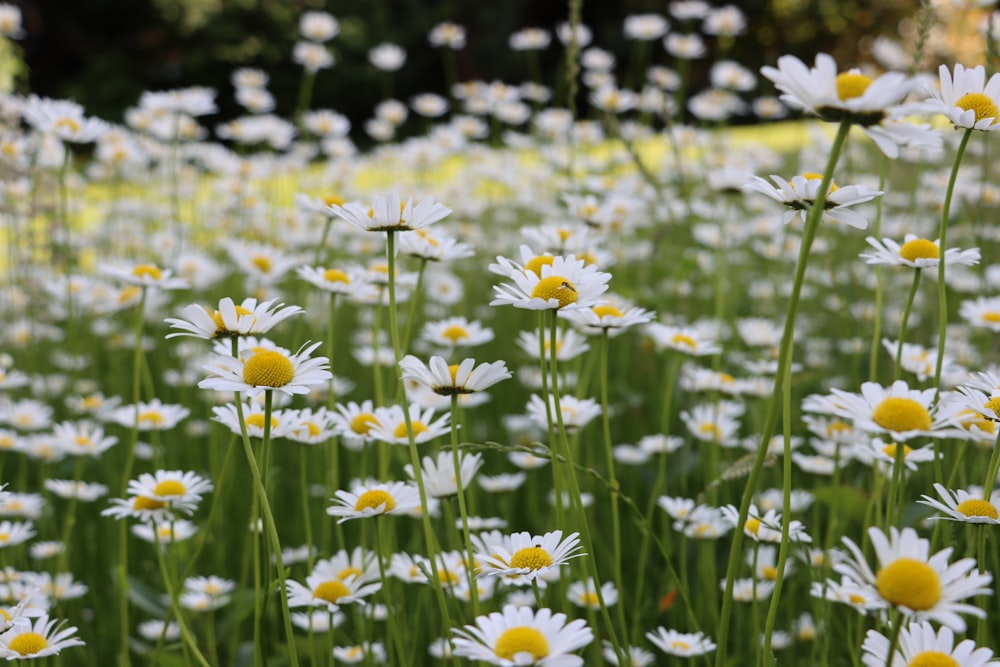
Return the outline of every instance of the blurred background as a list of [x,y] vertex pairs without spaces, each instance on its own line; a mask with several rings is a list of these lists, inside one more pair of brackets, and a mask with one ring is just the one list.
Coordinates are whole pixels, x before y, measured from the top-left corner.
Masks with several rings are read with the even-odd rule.
[[[369,48],[386,41],[406,48],[406,64],[393,75],[393,96],[404,101],[422,91],[447,95],[442,49],[429,46],[428,34],[437,23],[448,20],[466,28],[466,46],[455,52],[458,79],[521,83],[529,78],[525,56],[508,47],[510,33],[532,25],[550,31],[567,17],[567,3],[509,0],[500,3],[466,0],[118,0],[8,0],[22,10],[25,35],[2,54],[8,90],[76,100],[91,114],[118,123],[143,92],[200,85],[218,90],[218,122],[242,114],[234,99],[230,76],[237,67],[258,67],[270,75],[269,89],[277,103],[273,113],[287,117],[294,111],[303,68],[292,60],[293,45],[300,40],[299,17],[308,10],[329,11],[340,23],[340,33],[326,44],[336,64],[317,73],[311,108],[331,108],[347,116],[357,129],[384,95],[384,81],[367,59]],[[754,71],[787,52],[809,61],[816,52],[831,52],[842,67],[874,61],[870,51],[876,37],[888,36],[913,52],[922,10],[919,0],[753,0],[734,3],[746,15],[746,31],[738,37],[706,39],[707,55],[690,63],[690,91],[707,86],[707,67],[722,55]],[[924,47],[924,67],[956,59],[972,66],[983,61],[983,40],[968,39],[994,10],[994,3],[971,0],[943,0],[933,3],[934,27]],[[650,0],[590,1],[582,2],[582,21],[594,31],[592,44],[616,56],[619,70],[624,72],[636,52],[622,33],[626,16],[653,12],[668,19],[672,31],[698,31],[671,16],[670,3]],[[556,39],[538,55],[544,84],[556,88],[563,48]],[[652,43],[647,63],[674,66],[659,39]]]

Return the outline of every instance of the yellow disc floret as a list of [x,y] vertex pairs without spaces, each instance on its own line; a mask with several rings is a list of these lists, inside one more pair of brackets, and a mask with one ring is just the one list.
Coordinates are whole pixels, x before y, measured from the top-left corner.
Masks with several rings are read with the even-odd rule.
[[530,271],[541,277],[541,267],[545,265],[552,265],[554,258],[552,255],[540,255],[533,258],[526,263],[524,267],[526,272]]
[[342,598],[350,595],[350,590],[345,584],[338,580],[330,580],[320,583],[313,591],[313,598],[322,600],[331,603],[336,603]]
[[558,304],[557,308],[563,308],[577,301],[577,294],[575,286],[571,282],[560,276],[549,276],[549,277],[541,279],[533,289],[530,295],[531,298],[539,298],[547,301],[551,299],[557,300]]
[[452,345],[457,345],[460,340],[468,338],[470,335],[466,327],[459,325],[451,325],[441,332],[442,337],[446,338],[451,341]]
[[875,586],[881,597],[894,606],[903,606],[914,611],[923,611],[933,608],[941,598],[942,586],[938,574],[929,564],[912,558],[902,557],[887,565],[878,572],[875,581]]
[[179,496],[184,495],[187,491],[186,487],[180,480],[163,480],[156,485],[153,490],[154,494],[161,497],[168,496]]
[[44,637],[39,634],[32,632],[25,632],[11,639],[6,647],[22,656],[35,655],[48,647],[48,643]]
[[850,99],[859,97],[863,95],[872,82],[871,78],[856,72],[847,72],[839,74],[836,78],[836,86],[838,98],[843,101]]
[[376,510],[384,504],[383,513],[391,511],[395,508],[396,504],[392,496],[386,491],[379,489],[372,489],[361,494],[356,502],[354,507],[355,511],[361,511],[365,508],[370,508]]
[[985,517],[995,520],[1000,519],[1000,514],[995,506],[986,500],[970,498],[957,505],[955,509],[960,513],[969,517]]
[[944,653],[937,651],[924,651],[916,655],[907,663],[906,667],[960,667],[960,663],[950,656]]
[[[264,428],[265,421],[263,413],[255,413],[247,416],[245,420],[247,425],[262,429]],[[278,420],[272,417],[270,424],[272,430],[277,428],[279,424]]]
[[982,93],[967,93],[957,100],[955,104],[960,108],[967,111],[974,110],[976,122],[991,118],[993,119],[992,124],[997,124],[1000,113],[996,104],[989,96]]
[[541,631],[531,627],[521,626],[508,629],[499,636],[494,646],[494,651],[498,657],[507,660],[513,660],[514,656],[523,653],[529,653],[535,662],[549,655],[549,646],[547,640]]
[[938,245],[931,241],[926,239],[918,238],[905,243],[900,247],[899,254],[902,259],[912,262],[918,259],[938,259],[940,255],[940,251]]
[[331,283],[340,282],[349,284],[351,281],[350,277],[343,271],[338,269],[328,269],[324,271],[323,276],[324,280]]
[[282,353],[272,350],[261,350],[247,360],[243,369],[243,380],[248,384],[253,386],[274,387],[281,387],[287,385],[294,377],[294,367],[291,361]]
[[[411,420],[411,428],[414,436],[415,436],[428,430],[428,428],[421,420]],[[407,431],[405,422],[400,422],[393,432],[394,437],[401,439],[407,437]]]
[[984,409],[990,410],[1000,419],[1000,396],[996,396],[990,398],[984,405]]
[[[224,322],[222,315],[219,311],[214,311],[210,314],[217,328],[218,333],[227,331],[227,328]],[[252,311],[242,306],[236,305],[235,308],[237,319],[246,315],[253,315]]]
[[544,549],[538,546],[533,546],[520,549],[512,555],[510,562],[511,568],[525,568],[531,570],[537,570],[552,565],[552,559],[549,553]]
[[593,312],[599,317],[610,316],[619,317],[623,317],[623,312],[614,306],[608,305],[598,305],[593,308]]
[[872,418],[875,423],[887,430],[896,432],[923,431],[929,430],[932,424],[932,420],[928,411],[925,407],[915,400],[903,397],[890,397],[883,400],[873,411]]
[[377,418],[371,413],[360,413],[351,420],[350,427],[353,432],[359,435],[367,435],[370,431],[373,425],[377,424]]
[[134,267],[131,272],[136,278],[143,279],[148,279],[156,281],[162,280],[162,273],[160,269],[154,265],[148,264],[142,264]]
[[157,500],[144,496],[138,496],[133,500],[132,509],[136,511],[145,510],[156,510],[165,508],[167,505],[164,501]]

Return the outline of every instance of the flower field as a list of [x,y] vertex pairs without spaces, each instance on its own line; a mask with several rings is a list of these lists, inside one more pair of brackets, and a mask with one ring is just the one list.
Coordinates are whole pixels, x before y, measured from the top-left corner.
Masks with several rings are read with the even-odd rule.
[[[371,50],[371,66],[390,84],[363,130],[375,146],[359,150],[346,116],[309,106],[340,25],[329,13],[306,12],[293,58],[304,70],[295,113],[279,117],[263,71],[240,67],[226,92],[197,87],[144,93],[119,126],[93,116],[75,102],[28,95],[0,95],[0,314],[0,657],[56,665],[681,665],[814,665],[884,667],[983,667],[1000,648],[996,597],[1000,396],[1000,248],[995,133],[1000,127],[1000,76],[974,61],[921,71],[920,45],[881,43],[879,67],[785,55],[757,73],[719,58],[706,91],[686,90],[688,68],[713,40],[742,35],[740,10],[677,1],[666,16],[631,16],[624,31],[650,59],[634,91],[576,15],[554,32],[567,62],[562,103],[542,83],[456,82],[449,98],[429,93],[403,102],[388,95],[407,51],[388,43]],[[548,28],[512,34],[511,50],[530,57],[554,40]],[[429,44],[447,56],[465,45],[461,25],[435,27]],[[205,123],[230,93],[247,113],[223,124]],[[23,38],[16,8],[0,4],[0,34]],[[417,136],[401,136],[408,116],[425,125]],[[761,124],[732,128],[729,121],[752,114]]]

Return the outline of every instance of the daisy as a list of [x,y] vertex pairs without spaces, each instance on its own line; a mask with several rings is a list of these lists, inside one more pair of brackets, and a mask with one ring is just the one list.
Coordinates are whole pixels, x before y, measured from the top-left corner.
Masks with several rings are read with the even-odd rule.
[[487,343],[493,340],[494,336],[493,330],[487,327],[483,327],[479,321],[470,321],[463,317],[451,317],[439,321],[429,322],[424,325],[420,335],[420,339],[436,345],[454,348],[475,346]]
[[347,571],[331,560],[318,561],[307,578],[305,585],[290,579],[285,581],[288,591],[288,603],[290,607],[308,606],[325,608],[329,612],[336,612],[342,605],[357,602],[381,589],[381,583],[377,582],[371,583],[371,578],[357,572],[352,568]]
[[474,247],[468,243],[460,242],[453,238],[442,233],[433,235],[425,229],[417,229],[411,234],[403,234],[399,236],[398,251],[402,255],[433,262],[449,262],[474,256]]
[[336,612],[332,614],[325,610],[318,610],[309,612],[297,612],[291,614],[291,623],[298,628],[315,633],[326,633],[340,626],[346,620],[346,616],[342,613]]
[[931,91],[933,97],[926,100],[932,111],[944,114],[957,127],[986,131],[1000,130],[998,105],[1000,105],[1000,74],[993,74],[987,83],[985,76],[985,68],[981,65],[968,70],[961,64],[956,64],[952,73],[945,64],[939,67],[939,89]]
[[[456,470],[451,451],[440,451],[435,458],[423,456],[422,463],[423,480],[427,494],[432,497],[447,497],[456,495],[458,491]],[[459,453],[459,460],[458,469],[460,473],[461,485],[463,489],[468,489],[477,472],[483,465],[482,456],[477,453],[471,454]],[[406,464],[404,468],[408,477],[414,478],[412,465]]]
[[[590,346],[586,341],[574,328],[557,328],[554,348],[556,359],[560,361],[569,361],[589,350]],[[533,359],[538,360],[540,352],[539,339],[540,331],[536,328],[532,331],[525,331],[519,332],[516,342],[519,347]],[[542,344],[547,356],[552,354],[553,348],[550,329],[546,328],[541,332]],[[524,373],[528,369],[519,369],[519,377]],[[531,373],[538,367],[531,366]],[[560,381],[560,386],[565,387],[564,383]]]
[[113,436],[105,437],[103,429],[97,424],[87,421],[65,422],[55,425],[53,434],[56,444],[64,450],[66,454],[73,455],[87,454],[93,457],[97,457],[118,442],[118,438]]
[[157,398],[147,402],[143,402],[133,405],[123,406],[114,410],[107,415],[108,420],[125,427],[137,427],[139,431],[169,430],[178,425],[180,421],[189,415],[190,410],[182,405],[165,404]]
[[503,537],[501,544],[487,544],[488,553],[476,553],[476,559],[481,565],[480,576],[496,575],[509,577],[512,583],[526,583],[553,570],[557,573],[560,566],[570,559],[585,555],[578,551],[580,547],[579,534],[574,532],[563,539],[563,531],[557,530],[540,536],[525,532],[514,533]]
[[[560,397],[560,411],[563,425],[567,432],[572,432],[582,428],[595,418],[601,414],[601,405],[593,399],[579,399],[568,395]],[[548,427],[548,415],[544,400],[536,394],[532,394],[526,407],[527,414],[534,423],[541,428]],[[549,409],[555,415],[555,397],[549,395]]]
[[[638,646],[622,646],[627,656],[628,664],[634,667],[648,667],[655,664],[656,656],[651,652]],[[618,667],[620,664],[618,656],[610,642],[605,640],[602,653],[605,660],[611,665]]]
[[[371,426],[368,434],[371,438],[384,442],[403,445],[408,444],[409,436],[403,408],[397,405],[377,408],[374,413],[375,421]],[[449,414],[445,414],[435,421],[433,409],[422,410],[418,405],[410,405],[408,409],[410,420],[410,430],[417,445],[439,437],[449,431]]]
[[715,650],[716,646],[712,640],[700,632],[692,633],[682,633],[660,626],[655,631],[647,632],[645,636],[652,643],[666,654],[683,657],[691,657],[706,654]]
[[375,517],[390,514],[405,513],[420,507],[420,495],[417,487],[401,482],[391,482],[389,483],[365,483],[353,485],[351,491],[338,490],[333,500],[338,503],[327,508],[327,514],[340,517],[338,524],[351,519]]
[[109,265],[102,265],[99,269],[100,273],[134,286],[145,288],[153,287],[167,290],[188,288],[189,284],[184,279],[172,277],[173,273],[170,269],[162,269],[153,264],[138,264],[128,267]]
[[310,358],[310,354],[323,343],[317,342],[311,345],[305,344],[296,354],[288,356],[277,350],[262,349],[245,360],[221,355],[215,357],[213,362],[202,367],[212,375],[198,383],[199,388],[223,391],[245,392],[250,399],[265,391],[277,390],[290,395],[309,393],[311,387],[327,383],[333,377],[329,369],[329,360],[325,357]]
[[170,470],[158,470],[154,473],[142,473],[137,480],[130,480],[127,486],[127,494],[147,499],[149,501],[180,505],[197,504],[205,493],[211,492],[213,488],[212,482],[190,471]]
[[[256,401],[251,401],[242,404],[243,422],[250,437],[257,438],[263,438],[265,422],[264,406]],[[270,428],[269,432],[272,439],[286,437],[290,435],[293,429],[302,427],[291,415],[296,411],[288,411],[288,417],[283,410],[272,410],[270,421]],[[236,404],[231,403],[221,406],[215,406],[211,409],[215,415],[212,420],[224,425],[235,435],[242,435],[242,430]]]
[[236,588],[236,582],[213,575],[207,577],[199,576],[186,578],[183,583],[183,591],[180,598],[181,605],[186,608],[198,611],[205,611],[214,610],[226,605],[231,601],[231,594]]
[[376,197],[368,210],[356,203],[346,203],[342,206],[334,204],[330,207],[336,215],[363,230],[394,232],[411,231],[436,223],[451,213],[451,209],[436,201],[430,195],[414,205],[413,197],[402,202],[398,193],[393,192],[384,197]]
[[973,326],[986,328],[994,332],[1000,332],[1000,297],[979,297],[974,300],[963,301],[960,306],[959,315]]
[[131,529],[134,535],[149,543],[164,545],[187,540],[194,536],[198,532],[198,527],[190,521],[181,519],[166,521],[160,523],[152,522],[133,525]]
[[47,614],[42,614],[30,622],[16,623],[0,636],[0,656],[9,660],[31,659],[60,654],[61,650],[74,646],[81,646],[85,644],[82,640],[74,636],[78,628],[63,626],[64,621],[50,620]]
[[618,592],[613,582],[605,582],[601,587],[600,599],[595,589],[594,580],[590,578],[584,581],[571,582],[567,590],[567,599],[575,605],[585,609],[597,610],[601,609],[601,599],[603,599],[604,605],[609,608],[618,602]]
[[97,483],[78,482],[71,480],[65,480],[48,478],[43,482],[44,488],[55,495],[61,498],[75,498],[84,502],[93,502],[107,494],[109,489],[106,485]]
[[680,412],[680,417],[693,437],[703,442],[717,443],[726,448],[739,446],[738,433],[740,428],[739,415],[734,415],[719,407],[719,404],[699,404],[692,407],[691,411],[685,410]]
[[362,644],[350,646],[337,646],[332,649],[332,654],[335,660],[348,664],[359,664],[366,660],[370,660],[373,664],[386,664],[387,655],[384,644],[380,642],[363,642]]
[[831,390],[839,403],[836,407],[836,414],[853,420],[854,428],[874,434],[885,434],[896,440],[907,440],[919,437],[930,437],[943,438],[961,436],[962,432],[957,420],[957,406],[934,402],[936,390],[932,388],[924,390],[910,389],[905,381],[897,380],[888,389],[874,382],[866,382],[862,384],[860,395],[836,389]]
[[867,667],[906,667],[918,665],[935,665],[965,667],[986,667],[1000,665],[1000,662],[994,661],[992,650],[985,647],[977,648],[974,639],[965,639],[956,645],[953,630],[947,626],[935,631],[931,623],[923,622],[904,625],[899,633],[898,644],[890,658],[889,654],[891,643],[888,638],[875,630],[868,630],[862,646],[862,662]]
[[[788,207],[783,216],[783,223],[787,224],[798,214],[804,220],[818,197],[823,178],[820,174],[808,172],[794,177],[789,181],[777,175],[770,175],[775,186],[758,176],[751,176],[750,180],[742,187],[746,190],[758,192]],[[865,229],[868,223],[865,217],[849,209],[850,206],[870,201],[885,193],[860,185],[851,185],[839,187],[831,183],[830,189],[824,201],[825,215],[832,220],[859,229]]]
[[37,589],[46,597],[59,601],[79,598],[85,595],[89,589],[87,585],[80,582],[74,581],[72,573],[65,572],[54,575],[47,572],[24,572],[21,579],[28,587]]
[[296,411],[290,411],[290,429],[287,435],[288,439],[309,445],[322,443],[330,439],[335,433],[333,424],[334,418],[334,413],[330,412],[323,406],[315,410],[308,408]]
[[379,423],[375,413],[375,409],[372,400],[366,400],[359,404],[352,401],[345,405],[340,403],[335,406],[336,412],[331,416],[334,427],[338,434],[350,443],[363,443],[373,439],[371,432],[372,428]]
[[354,289],[354,282],[358,277],[356,270],[352,268],[343,269],[306,266],[297,267],[296,271],[300,278],[308,282],[312,285],[330,294],[351,294]]
[[138,634],[148,641],[155,642],[163,640],[168,641],[178,641],[181,637],[181,630],[179,624],[174,621],[165,622],[159,619],[152,619],[138,624],[137,628]]
[[246,298],[238,305],[228,296],[219,301],[218,310],[209,310],[197,304],[186,306],[183,313],[187,319],[169,318],[165,320],[173,328],[182,331],[168,334],[167,338],[178,336],[193,336],[209,340],[226,336],[239,336],[254,335],[266,333],[277,324],[289,317],[305,312],[298,306],[286,306],[274,299],[258,303],[256,298]]
[[36,535],[34,528],[34,523],[30,521],[20,522],[13,522],[5,520],[0,522],[0,549],[9,547],[24,543]]
[[469,394],[486,389],[501,381],[512,377],[503,360],[475,366],[475,360],[470,358],[464,359],[460,364],[449,366],[442,357],[432,356],[426,366],[419,358],[408,354],[399,364],[404,380],[412,379],[429,388],[438,394],[445,396],[460,394]]
[[529,608],[519,608],[509,604],[499,612],[477,617],[474,625],[468,625],[461,629],[454,629],[454,655],[502,666],[531,665],[558,667],[579,667],[584,664],[583,658],[569,654],[593,641],[593,634],[582,619],[576,619],[567,623],[567,615],[560,613],[553,614],[550,609],[541,609],[536,612]]
[[643,331],[651,338],[658,351],[667,349],[695,356],[704,356],[718,354],[721,350],[715,337],[700,328],[691,326],[670,326],[656,322],[652,322],[643,327]]
[[834,570],[875,594],[887,605],[895,608],[914,621],[931,620],[963,633],[967,624],[958,614],[967,614],[984,617],[987,612],[974,605],[959,602],[973,596],[990,594],[991,573],[977,573],[975,559],[966,558],[949,565],[948,561],[954,548],[948,547],[931,556],[929,540],[919,538],[912,528],[898,529],[891,526],[888,538],[878,527],[869,527],[868,532],[878,563],[878,572],[872,571],[858,546],[846,536],[843,541],[850,554],[846,560],[834,566]]
[[625,330],[634,326],[650,322],[656,316],[653,312],[637,307],[628,307],[624,311],[612,305],[604,304],[585,309],[563,310],[559,315],[581,327],[585,333],[595,334],[606,332],[613,336],[621,333]]
[[[940,240],[931,241],[913,234],[906,234],[902,245],[890,238],[877,239],[870,236],[865,241],[875,249],[875,253],[861,253],[860,257],[865,259],[867,264],[879,264],[905,266],[919,269],[938,266],[940,258]],[[952,248],[945,250],[945,261],[948,266],[962,265],[969,266],[978,264],[980,260],[980,252],[978,248],[963,250]]]
[[918,502],[929,506],[945,514],[943,518],[977,524],[1000,524],[1000,502],[993,500],[985,500],[979,495],[973,495],[966,491],[961,489],[954,491],[949,490],[939,483],[935,483],[934,488],[942,500],[938,500],[924,494]]
[[[762,514],[755,505],[751,503],[743,528],[745,534],[756,542],[767,542],[776,543],[781,541],[782,527],[782,515],[775,509],[771,509]],[[793,519],[789,525],[789,536],[791,540],[808,543],[812,541],[801,522]],[[738,524],[739,509],[732,505],[727,505],[720,508],[727,521],[735,528]]]
[[597,270],[596,265],[586,265],[585,261],[573,255],[553,257],[552,264],[542,264],[537,275],[534,271],[512,273],[509,277],[514,282],[494,286],[495,298],[489,305],[512,305],[518,308],[534,310],[590,308],[601,303],[599,298],[607,289],[611,275]]
[[525,482],[527,478],[526,474],[522,472],[516,473],[504,473],[490,476],[484,475],[477,476],[477,481],[480,487],[486,491],[492,493],[514,491],[520,488]]

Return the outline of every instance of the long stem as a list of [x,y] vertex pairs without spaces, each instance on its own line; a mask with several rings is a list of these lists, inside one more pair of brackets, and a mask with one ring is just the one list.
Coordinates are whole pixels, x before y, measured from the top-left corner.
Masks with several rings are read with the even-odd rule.
[[[399,385],[399,391],[407,436],[411,463],[421,502],[421,521],[423,526],[428,559],[432,573],[431,584],[435,591],[442,616],[449,633],[452,627],[449,610],[438,571],[436,542],[430,520],[429,505],[409,410],[409,402],[399,374],[399,364],[402,356],[400,339],[397,322],[395,278],[395,236],[393,231],[387,231],[388,292],[389,298],[389,326],[395,359],[395,372]],[[458,665],[457,655],[453,661]]]
[[170,602],[171,607],[178,623],[184,643],[188,646],[198,663],[204,667],[211,667],[209,663],[199,649],[196,640],[188,627],[179,604],[177,592],[173,584],[166,562],[164,554],[164,547],[159,540],[159,526],[154,522],[152,526],[158,563],[161,574]]
[[474,618],[479,616],[479,594],[476,579],[474,550],[471,541],[467,507],[465,501],[459,453],[458,430],[458,394],[452,394],[451,399],[451,439],[453,464],[457,490],[456,490],[462,526],[463,538],[466,550],[467,562],[466,571],[468,576],[470,589],[470,598],[472,605]]
[[960,141],[950,175],[942,208],[942,215],[939,233],[939,240],[940,254],[938,266],[939,324],[938,339],[938,348],[935,369],[934,386],[937,393],[935,400],[940,393],[940,385],[947,334],[948,316],[945,261],[947,247],[946,240],[951,204],[960,164],[973,130],[968,127]]
[[[878,351],[881,344],[881,328],[883,317],[884,279],[882,265],[876,265],[876,288],[873,332],[869,358],[869,381],[877,381]],[[875,201],[876,211],[873,226],[873,236],[879,239],[881,235],[882,209],[882,198],[878,197]],[[884,192],[886,182],[889,162],[888,158],[883,155],[880,171],[879,190]]]
[[904,309],[902,317],[897,345],[896,357],[894,371],[894,380],[900,379],[904,340],[906,335],[907,327],[912,308],[918,288],[922,272],[922,268],[915,268],[914,276]]
[[766,458],[769,442],[775,428],[784,381],[791,358],[790,352],[794,343],[795,323],[809,255],[824,208],[834,169],[851,127],[849,121],[842,121],[834,140],[816,199],[809,211],[804,227],[802,240],[787,311],[779,355],[779,366],[760,443],[742,498],[739,515],[727,565],[726,584],[722,602],[715,665],[719,667],[725,667],[729,627],[732,610],[734,583],[739,566],[744,532],[742,528],[747,519],[750,504],[760,472]]
[[984,485],[984,499],[989,503],[1000,467],[1000,428],[998,428],[998,435],[993,447],[991,456],[987,471],[987,476]]

